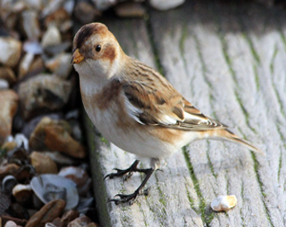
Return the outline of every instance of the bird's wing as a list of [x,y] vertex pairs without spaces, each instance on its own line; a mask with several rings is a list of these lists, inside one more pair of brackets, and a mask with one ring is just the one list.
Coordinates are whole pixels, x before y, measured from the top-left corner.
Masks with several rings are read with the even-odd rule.
[[[121,83],[126,98],[124,102],[130,116],[135,120],[141,124],[148,125],[158,125],[171,128],[175,128],[181,130],[192,130],[197,131],[222,128],[227,128],[227,126],[219,122],[204,115],[190,103],[178,92],[172,86],[168,81],[161,77],[159,83],[160,86],[154,86],[154,81],[149,79],[150,81],[145,80],[137,81],[135,80]],[[158,84],[158,81],[155,81]]]

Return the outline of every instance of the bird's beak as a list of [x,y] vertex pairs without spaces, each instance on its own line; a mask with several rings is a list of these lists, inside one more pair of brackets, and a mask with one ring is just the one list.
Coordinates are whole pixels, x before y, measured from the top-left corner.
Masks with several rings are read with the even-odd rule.
[[84,60],[84,56],[80,53],[78,48],[74,51],[71,62],[73,64],[77,64]]

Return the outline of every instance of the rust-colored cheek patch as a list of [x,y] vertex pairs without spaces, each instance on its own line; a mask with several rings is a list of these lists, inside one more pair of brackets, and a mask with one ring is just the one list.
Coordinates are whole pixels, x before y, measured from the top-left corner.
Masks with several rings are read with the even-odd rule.
[[103,59],[106,59],[110,61],[111,62],[113,62],[116,57],[116,51],[114,46],[112,45],[108,45],[104,50],[104,52],[102,56]]

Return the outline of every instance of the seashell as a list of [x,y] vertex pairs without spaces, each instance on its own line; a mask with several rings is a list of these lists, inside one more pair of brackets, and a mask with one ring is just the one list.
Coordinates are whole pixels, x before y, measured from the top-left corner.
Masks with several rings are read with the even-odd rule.
[[6,192],[10,193],[15,185],[17,184],[17,181],[15,177],[11,175],[8,175],[3,179],[2,184],[2,189],[5,193]]
[[79,196],[77,191],[76,184],[71,180],[55,174],[42,174],[42,175],[34,177],[33,178],[30,184],[33,190],[36,195],[42,202],[46,204],[51,201],[55,199],[62,199],[66,201],[66,205],[65,210],[67,210],[72,209],[76,207],[79,201]]
[[216,199],[212,201],[211,206],[212,210],[220,212],[221,211],[227,211],[232,208],[237,204],[237,199],[235,195],[221,195],[216,198]]

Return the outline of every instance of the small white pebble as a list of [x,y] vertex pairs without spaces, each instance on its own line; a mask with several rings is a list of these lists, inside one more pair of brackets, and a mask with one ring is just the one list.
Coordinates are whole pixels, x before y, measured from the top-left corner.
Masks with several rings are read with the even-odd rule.
[[235,195],[221,195],[216,198],[216,199],[212,201],[211,206],[212,210],[217,211],[227,211],[232,208],[237,204],[237,199]]
[[28,150],[29,148],[29,141],[24,134],[19,133],[18,132],[15,136],[14,142],[15,141],[18,147],[20,147],[22,144],[23,143],[25,149]]
[[0,78],[0,90],[8,89],[9,88],[9,84],[7,80],[3,79]]

